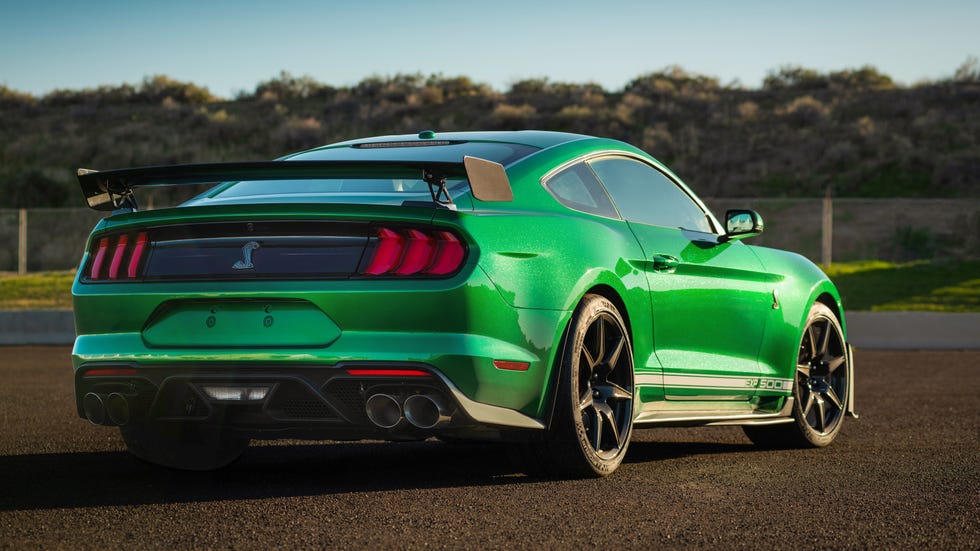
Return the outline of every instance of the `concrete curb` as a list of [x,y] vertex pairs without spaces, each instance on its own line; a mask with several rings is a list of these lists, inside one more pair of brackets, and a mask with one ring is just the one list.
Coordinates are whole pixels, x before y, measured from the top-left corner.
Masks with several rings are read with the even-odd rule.
[[73,344],[75,337],[75,330],[72,310],[25,310],[23,311],[0,311],[0,345],[64,345]]
[[845,312],[850,343],[858,348],[881,349],[980,349],[980,313],[891,312],[855,312]]
[[[846,317],[851,344],[858,348],[877,349],[980,349],[980,313],[885,312],[855,312],[846,312]],[[65,310],[34,310],[30,311],[0,311],[0,345],[73,345],[75,334],[72,312]]]

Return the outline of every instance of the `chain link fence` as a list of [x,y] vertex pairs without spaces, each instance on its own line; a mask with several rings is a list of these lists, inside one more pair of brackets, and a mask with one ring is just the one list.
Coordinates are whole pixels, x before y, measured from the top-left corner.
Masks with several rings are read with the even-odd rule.
[[[832,259],[836,262],[871,259],[898,261],[943,257],[980,258],[980,199],[833,199]],[[72,269],[78,266],[88,234],[104,214],[85,208],[53,209],[25,209],[23,216],[18,209],[0,209],[0,271],[17,271],[23,267],[29,272]],[[726,209],[751,208],[762,214],[766,228],[764,234],[751,239],[748,243],[795,251],[819,263],[822,257],[824,199],[734,199],[724,198],[704,201],[720,219]],[[21,231],[25,225],[26,242]],[[21,220],[26,214],[26,225]]]

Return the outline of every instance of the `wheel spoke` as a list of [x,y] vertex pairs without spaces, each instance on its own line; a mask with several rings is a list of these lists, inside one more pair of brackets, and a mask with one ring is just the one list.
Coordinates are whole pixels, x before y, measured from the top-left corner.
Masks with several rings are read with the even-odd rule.
[[601,450],[601,446],[602,428],[603,422],[598,408],[598,404],[594,404],[592,410],[593,414],[593,418],[591,440],[591,444],[593,448],[597,452]]
[[612,349],[604,361],[611,371],[615,369],[624,346],[625,342],[625,339],[621,334]]
[[618,428],[612,408],[607,403],[597,403],[596,407],[600,420],[600,425],[607,425],[611,431],[614,439],[618,446],[620,441]]
[[605,351],[605,320],[600,317],[595,323],[597,327],[597,346],[596,353],[594,357],[598,363],[604,359]]
[[805,417],[809,414],[811,410],[815,400],[814,396],[812,392],[808,392],[806,403],[803,410],[803,416]]
[[807,334],[809,338],[809,359],[815,358],[817,354],[816,345],[816,340],[814,332],[814,325],[810,325],[807,329]]
[[798,374],[804,376],[808,380],[810,376],[811,372],[811,366],[805,363],[797,364],[797,370]]
[[819,346],[817,349],[816,354],[822,358],[827,352],[829,343],[830,334],[833,328],[830,321],[826,320],[824,329],[821,335]]
[[587,388],[584,393],[580,396],[578,406],[580,412],[584,411],[593,405],[593,401],[591,391]]
[[826,391],[822,393],[828,400],[836,406],[839,410],[843,410],[844,408],[841,401],[833,387],[828,386]]
[[609,382],[604,385],[597,388],[601,391],[603,396],[608,400],[628,400],[633,398],[632,393],[612,382]]
[[582,354],[585,360],[585,365],[588,369],[589,375],[593,372],[596,365],[596,362],[592,355],[589,351],[584,342],[582,348]]
[[842,355],[833,359],[828,362],[828,369],[829,373],[832,373],[846,361],[846,355]]
[[824,401],[820,396],[816,396],[815,399],[817,406],[817,420],[819,427],[820,432],[824,432],[826,429],[826,418],[824,405]]

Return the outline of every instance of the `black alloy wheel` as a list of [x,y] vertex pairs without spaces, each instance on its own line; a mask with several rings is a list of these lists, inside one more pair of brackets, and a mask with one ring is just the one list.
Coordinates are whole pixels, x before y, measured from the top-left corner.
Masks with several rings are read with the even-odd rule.
[[510,446],[509,450],[522,469],[529,474],[564,477],[596,477],[609,475],[619,467],[626,453],[632,432],[634,407],[634,384],[633,359],[629,333],[621,315],[613,303],[601,296],[588,294],[580,302],[562,339],[562,348],[556,361],[558,376],[553,417],[547,432],[531,442]]
[[847,351],[839,327],[832,313],[828,316],[821,313],[811,319],[801,341],[796,372],[796,382],[803,420],[817,435],[824,436],[834,433],[845,413],[845,402],[847,390]]
[[622,322],[614,317],[610,311],[602,311],[590,322],[581,345],[578,363],[577,385],[578,407],[587,442],[592,451],[603,460],[615,459],[628,444],[633,408],[633,378],[631,356],[622,354],[628,344]]
[[812,306],[799,344],[794,381],[793,422],[770,426],[743,426],[744,433],[755,443],[767,447],[824,447],[831,443],[840,431],[847,408],[848,394],[850,390],[848,376],[849,371],[847,347],[838,318],[826,305],[818,302]]

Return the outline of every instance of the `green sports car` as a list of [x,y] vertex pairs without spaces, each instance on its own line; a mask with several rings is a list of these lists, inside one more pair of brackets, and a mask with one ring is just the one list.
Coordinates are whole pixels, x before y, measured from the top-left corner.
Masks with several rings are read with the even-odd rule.
[[[216,469],[239,457],[253,438],[502,440],[527,471],[568,477],[612,474],[624,458],[633,429],[661,426],[742,425],[750,440],[765,446],[826,446],[838,435],[845,414],[853,414],[853,362],[838,292],[822,271],[800,255],[743,243],[763,230],[763,219],[752,210],[730,210],[721,223],[677,176],[647,153],[617,140],[543,131],[426,133],[388,136],[332,144],[274,161],[166,166],[102,171],[79,169],[79,180],[88,206],[113,213],[94,228],[72,289],[77,336],[72,354],[78,414],[95,424],[119,427],[130,453],[150,462],[182,469]],[[138,212],[134,191],[138,186],[215,184],[179,207]]]

